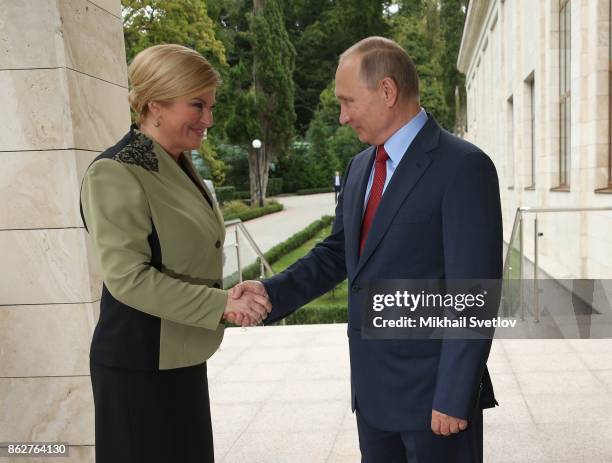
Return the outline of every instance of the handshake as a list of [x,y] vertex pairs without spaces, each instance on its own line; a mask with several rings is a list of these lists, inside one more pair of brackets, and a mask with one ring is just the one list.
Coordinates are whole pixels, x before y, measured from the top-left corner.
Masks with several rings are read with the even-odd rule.
[[260,323],[267,317],[271,310],[272,306],[267,293],[263,284],[258,281],[249,280],[241,283],[229,290],[227,304],[223,316],[224,319],[230,322],[244,327],[249,326],[254,326]]

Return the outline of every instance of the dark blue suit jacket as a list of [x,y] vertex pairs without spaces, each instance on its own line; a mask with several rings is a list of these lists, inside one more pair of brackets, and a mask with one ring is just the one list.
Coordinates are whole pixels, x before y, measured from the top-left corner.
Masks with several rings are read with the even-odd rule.
[[391,431],[430,430],[432,408],[452,416],[467,419],[474,409],[491,407],[496,404],[486,366],[491,344],[490,340],[368,340],[361,337],[361,316],[366,298],[365,284],[372,279],[437,279],[500,278],[502,271],[502,225],[498,181],[495,167],[490,158],[477,147],[441,129],[433,117],[429,114],[428,121],[418,134],[397,167],[385,191],[370,230],[362,256],[358,255],[360,229],[366,188],[375,155],[373,146],[354,156],[347,167],[331,234],[308,254],[284,271],[263,282],[274,306],[266,325],[285,317],[311,300],[327,292],[348,276],[349,286],[349,316],[348,331],[351,367],[352,403],[373,427]]

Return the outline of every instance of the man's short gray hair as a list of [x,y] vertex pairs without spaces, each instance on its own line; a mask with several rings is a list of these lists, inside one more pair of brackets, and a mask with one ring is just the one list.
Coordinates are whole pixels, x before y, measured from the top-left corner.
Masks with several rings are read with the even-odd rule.
[[406,51],[394,41],[383,37],[372,36],[358,42],[342,53],[339,60],[340,65],[346,57],[354,55],[361,57],[360,68],[360,76],[370,89],[375,90],[383,78],[389,77],[396,83],[400,99],[419,101],[419,80],[415,64]]

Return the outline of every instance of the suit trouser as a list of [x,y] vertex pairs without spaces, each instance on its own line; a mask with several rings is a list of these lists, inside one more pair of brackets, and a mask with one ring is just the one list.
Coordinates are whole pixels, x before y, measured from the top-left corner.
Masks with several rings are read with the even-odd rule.
[[469,424],[467,429],[457,434],[449,436],[437,436],[431,430],[423,431],[392,432],[380,430],[373,427],[366,422],[361,414],[357,411],[357,420],[360,448],[362,456],[362,463],[482,463],[483,436],[482,409],[474,410],[472,417],[468,420]]

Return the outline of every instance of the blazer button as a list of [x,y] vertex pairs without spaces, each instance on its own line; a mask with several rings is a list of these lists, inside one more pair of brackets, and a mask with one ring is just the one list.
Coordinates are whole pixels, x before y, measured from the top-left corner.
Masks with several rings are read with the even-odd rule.
[[214,282],[213,287],[218,289],[220,288],[220,284],[219,283],[215,283]]
[[360,286],[357,284],[353,284],[351,288],[354,293],[359,291],[360,290]]
[[218,248],[220,248],[221,244],[220,240],[217,240],[215,243],[215,247]]

